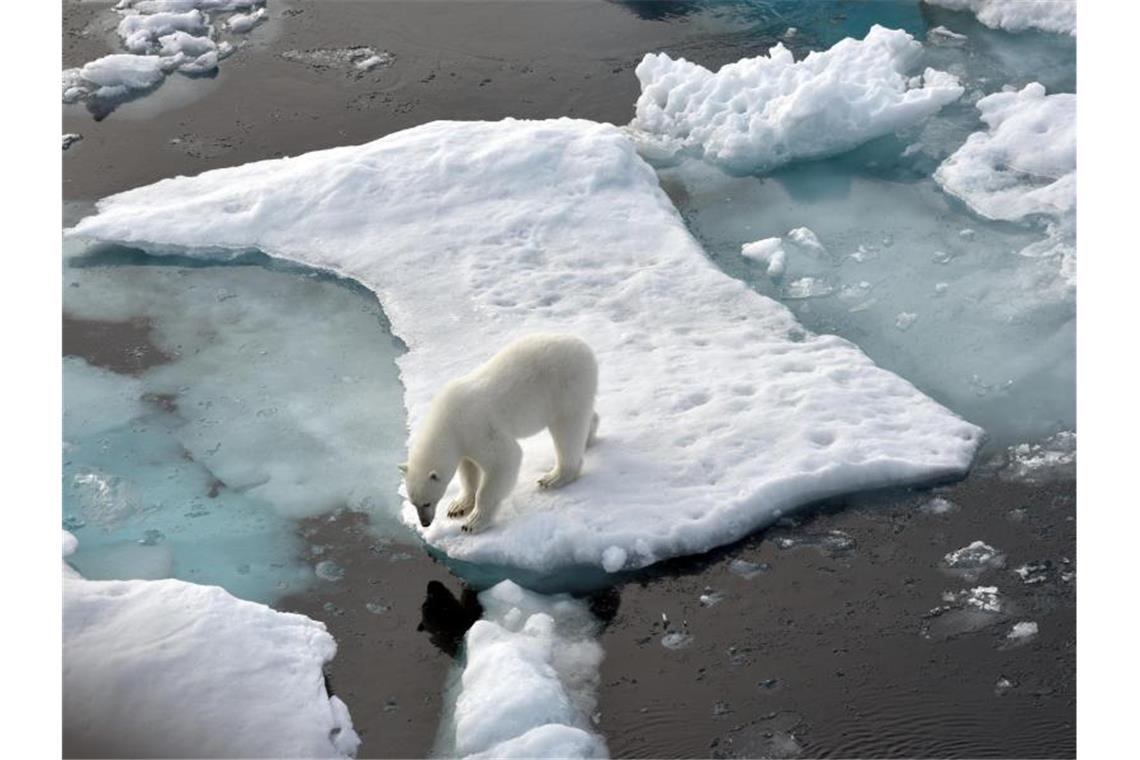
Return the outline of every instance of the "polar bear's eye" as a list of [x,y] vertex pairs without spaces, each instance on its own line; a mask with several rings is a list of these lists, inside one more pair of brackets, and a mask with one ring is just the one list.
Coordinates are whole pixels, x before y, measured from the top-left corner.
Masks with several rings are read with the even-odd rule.
[[429,473],[429,478],[434,481],[438,481],[439,479],[437,474],[434,470]]

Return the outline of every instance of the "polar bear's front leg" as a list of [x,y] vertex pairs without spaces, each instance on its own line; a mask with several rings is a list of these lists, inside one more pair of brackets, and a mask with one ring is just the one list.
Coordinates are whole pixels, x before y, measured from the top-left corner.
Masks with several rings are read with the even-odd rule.
[[510,493],[517,481],[522,458],[522,449],[515,440],[496,435],[494,446],[489,449],[487,457],[482,457],[479,467],[484,474],[476,492],[474,511],[462,527],[463,532],[476,532],[485,528],[490,524],[499,505]]
[[452,501],[447,511],[448,517],[457,518],[468,514],[475,505],[477,491],[480,479],[480,472],[476,463],[465,457],[460,460],[459,472],[462,489],[460,496]]

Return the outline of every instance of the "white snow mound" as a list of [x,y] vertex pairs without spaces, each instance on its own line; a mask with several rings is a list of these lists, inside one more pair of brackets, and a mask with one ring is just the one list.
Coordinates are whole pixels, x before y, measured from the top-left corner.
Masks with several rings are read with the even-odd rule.
[[654,155],[684,150],[739,172],[766,171],[795,160],[817,158],[845,152],[869,140],[919,122],[960,97],[964,91],[955,76],[929,68],[920,76],[909,76],[921,56],[922,45],[905,32],[874,25],[863,40],[844,39],[825,52],[813,52],[797,63],[789,50],[779,43],[765,55],[729,63],[715,73],[697,64],[660,53],[646,55],[635,71],[642,87],[631,126]]
[[603,738],[590,730],[603,651],[595,639],[597,623],[584,604],[565,595],[543,596],[525,590],[508,580],[480,594],[485,616],[466,633],[466,660],[454,709],[455,755],[464,757],[595,758],[609,756]]
[[[354,755],[359,742],[345,704],[326,692],[322,668],[335,654],[336,644],[320,622],[233,597],[219,587],[198,585],[175,580],[89,581],[64,564],[63,603],[63,728],[65,753],[77,757],[346,757]],[[64,555],[75,549],[75,538],[64,532]]]
[[[591,343],[600,361],[600,441],[588,454],[581,479],[555,491],[538,491],[534,481],[553,464],[553,448],[546,434],[525,440],[521,480],[488,530],[469,536],[441,513],[423,536],[451,557],[549,572],[568,565],[637,568],[671,556],[699,552],[739,539],[796,506],[841,492],[959,475],[968,468],[983,433],[875,364],[847,340],[805,332],[787,309],[713,267],[626,136],[612,125],[565,119],[555,121],[435,122],[372,142],[167,180],[105,199],[71,232],[151,249],[209,255],[252,248],[351,276],[375,291],[408,351],[398,360],[413,428],[443,383],[474,368],[512,339],[537,331],[575,332]],[[413,507],[405,503],[403,517],[418,528]],[[443,503],[458,493],[455,481]]]
[[924,0],[924,2],[954,10],[973,12],[980,22],[991,28],[1017,32],[1033,29],[1076,36],[1076,0]]

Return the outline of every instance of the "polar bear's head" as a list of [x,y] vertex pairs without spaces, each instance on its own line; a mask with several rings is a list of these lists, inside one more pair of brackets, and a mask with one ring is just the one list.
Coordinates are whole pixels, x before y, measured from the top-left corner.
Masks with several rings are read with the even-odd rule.
[[404,463],[399,466],[405,477],[405,483],[408,499],[416,509],[422,526],[426,528],[432,523],[437,505],[443,496],[450,478],[445,479],[436,469],[428,469],[415,466],[413,458],[412,463]]

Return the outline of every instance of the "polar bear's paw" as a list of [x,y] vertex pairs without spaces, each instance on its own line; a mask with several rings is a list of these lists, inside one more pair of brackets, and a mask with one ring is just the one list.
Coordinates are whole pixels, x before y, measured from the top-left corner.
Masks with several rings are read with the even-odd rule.
[[556,468],[542,477],[538,481],[538,486],[543,489],[554,489],[569,484],[578,478],[579,470],[569,470],[561,468]]
[[475,502],[474,496],[469,496],[465,495],[457,498],[452,501],[447,510],[447,516],[454,518],[462,517],[468,514],[474,506]]
[[466,533],[475,533],[480,531],[487,527],[488,521],[486,517],[476,511],[464,524],[461,530]]

